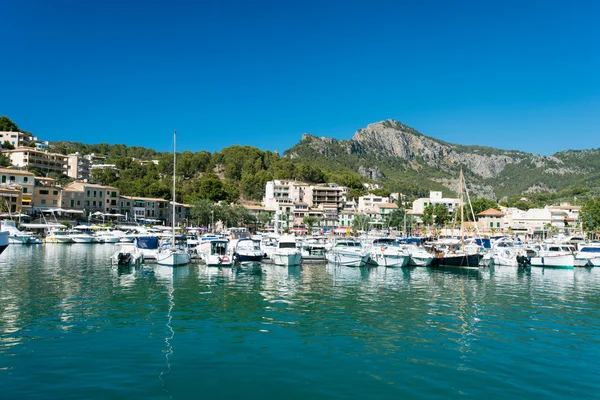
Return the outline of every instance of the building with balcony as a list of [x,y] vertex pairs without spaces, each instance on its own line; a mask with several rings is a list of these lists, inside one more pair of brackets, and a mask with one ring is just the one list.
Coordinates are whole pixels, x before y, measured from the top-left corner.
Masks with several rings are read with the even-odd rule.
[[1,214],[16,214],[21,212],[22,208],[22,189],[20,186],[13,184],[8,184],[0,184],[0,206]]
[[88,180],[91,175],[91,162],[86,158],[78,153],[73,154],[68,154],[68,165],[67,174],[68,176],[78,180]]
[[[79,181],[75,181],[64,187],[61,203],[62,208],[71,208],[84,211],[86,216],[98,211],[104,213],[117,213],[121,210],[119,202],[120,198],[119,189],[114,187],[106,186]],[[77,201],[83,201],[83,204],[77,204]]]
[[11,185],[15,188],[20,188],[22,194],[20,198],[20,203],[19,210],[24,213],[28,213],[31,209],[34,189],[34,174],[30,172],[22,170],[4,168],[0,168],[0,184],[5,185]]
[[[34,180],[32,211],[37,212],[45,209],[54,208],[61,208],[62,188],[56,185],[55,179],[43,177],[35,177]],[[74,206],[68,208],[74,209]]]
[[504,222],[505,213],[501,211],[497,210],[493,208],[489,208],[489,209],[477,214],[477,225],[480,231],[484,233],[490,233],[503,232],[505,229],[505,220]]
[[9,150],[4,152],[10,159],[12,165],[30,170],[35,169],[46,175],[50,173],[67,174],[68,166],[68,159],[65,155],[54,153],[50,153],[27,147],[21,147],[13,150]]
[[358,199],[358,203],[357,210],[360,212],[364,212],[374,210],[376,205],[386,203],[384,204],[389,204],[391,200],[387,197],[384,197],[371,194],[364,196],[360,196]]
[[126,216],[127,219],[138,222],[149,222],[165,224],[169,219],[169,209],[170,211],[169,201],[161,198],[153,198],[130,196],[120,196],[119,203],[120,213]]
[[4,131],[0,131],[0,145],[6,141],[7,141],[12,145],[16,147],[20,147],[27,146],[38,139],[29,134],[26,134],[22,132]]

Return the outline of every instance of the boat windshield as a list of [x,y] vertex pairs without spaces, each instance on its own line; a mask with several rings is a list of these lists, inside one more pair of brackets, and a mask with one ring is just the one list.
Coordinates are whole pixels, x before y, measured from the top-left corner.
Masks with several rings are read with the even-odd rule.
[[293,242],[280,242],[279,244],[279,248],[296,248],[296,244]]

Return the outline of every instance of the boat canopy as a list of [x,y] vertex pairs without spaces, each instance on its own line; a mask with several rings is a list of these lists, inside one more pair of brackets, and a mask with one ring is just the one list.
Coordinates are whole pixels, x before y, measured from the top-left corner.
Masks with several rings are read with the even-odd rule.
[[149,249],[151,250],[158,249],[159,245],[159,238],[155,236],[144,236],[140,237],[136,237],[136,244],[138,248],[145,249]]

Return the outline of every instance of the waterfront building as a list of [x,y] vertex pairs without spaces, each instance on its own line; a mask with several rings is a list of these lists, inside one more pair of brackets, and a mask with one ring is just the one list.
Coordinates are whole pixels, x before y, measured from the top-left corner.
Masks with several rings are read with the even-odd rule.
[[128,220],[137,221],[135,222],[166,223],[169,219],[169,201],[161,198],[154,198],[131,196],[120,196],[119,203],[120,213],[124,215]]
[[338,217],[338,226],[345,227],[352,227],[356,216],[359,214],[355,211],[349,210],[345,210],[341,211]]
[[46,175],[50,173],[67,174],[68,166],[68,159],[65,155],[40,151],[36,149],[27,147],[22,147],[12,150],[8,150],[4,152],[10,159],[12,165],[30,170],[34,169]]
[[119,189],[114,187],[95,184],[80,181],[76,181],[66,185],[63,189],[63,194],[61,197],[61,203],[62,207],[72,209],[84,211],[87,217],[94,212],[111,213],[118,213],[120,210],[118,202],[119,200]]
[[367,195],[358,197],[358,205],[357,210],[360,212],[366,212],[374,210],[375,206],[381,204],[389,204],[391,200],[387,197],[380,196],[372,194]]
[[2,210],[2,214],[6,213],[13,214],[20,213],[22,209],[22,189],[20,186],[13,184],[8,184],[0,184],[0,210]]
[[12,190],[18,188],[21,192],[19,210],[24,213],[27,213],[31,210],[34,187],[34,174],[30,172],[22,170],[4,168],[0,168],[0,185],[9,185]]
[[88,180],[91,175],[91,162],[86,158],[77,152],[78,153],[70,154],[68,156],[68,164],[67,175],[78,180]]
[[38,212],[42,210],[56,208],[56,209],[60,208],[62,195],[61,196],[62,188],[56,185],[55,179],[43,177],[35,177],[34,182],[32,208],[32,212]]

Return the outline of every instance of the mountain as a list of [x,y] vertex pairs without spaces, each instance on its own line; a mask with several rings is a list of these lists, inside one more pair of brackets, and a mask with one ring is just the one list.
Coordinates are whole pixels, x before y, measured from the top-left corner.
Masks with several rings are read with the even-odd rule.
[[298,162],[308,162],[328,170],[356,172],[374,181],[383,183],[392,190],[415,195],[427,195],[429,190],[442,190],[446,193],[457,191],[459,170],[462,166],[472,196],[496,199],[530,193],[552,193],[578,187],[583,187],[597,190],[600,186],[600,149],[578,151],[570,150],[557,153],[551,156],[543,156],[516,150],[504,150],[480,146],[467,146],[449,143],[425,135],[397,121],[387,120],[371,124],[363,129],[359,129],[350,140],[341,140],[304,134],[300,142],[285,152],[284,156]]

